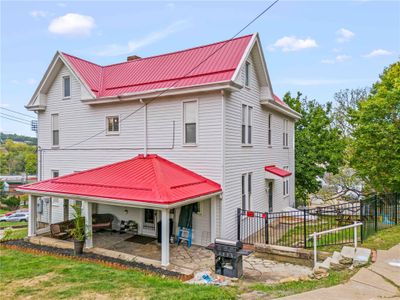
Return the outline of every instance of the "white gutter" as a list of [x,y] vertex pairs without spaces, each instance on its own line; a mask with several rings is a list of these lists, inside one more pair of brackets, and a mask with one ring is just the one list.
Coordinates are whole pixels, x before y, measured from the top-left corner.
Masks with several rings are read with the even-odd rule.
[[40,191],[26,190],[22,188],[17,188],[16,190],[30,195],[39,196],[44,196],[71,199],[85,201],[102,204],[121,206],[128,207],[148,208],[157,209],[170,209],[175,208],[205,200],[218,195],[222,193],[222,191],[209,194],[197,197],[174,203],[169,204],[165,204],[149,203],[139,201],[131,200],[121,200],[109,198],[102,198],[90,196],[57,193]]
[[275,101],[276,100],[268,99],[264,99],[266,100],[261,100],[260,103],[266,106],[271,109],[279,112],[283,114],[291,117],[296,120],[300,119],[301,118],[301,114],[300,114],[294,110],[289,107],[283,106]]
[[86,104],[92,105],[108,103],[112,103],[124,101],[128,101],[144,99],[159,97],[164,97],[192,93],[212,91],[218,90],[225,89],[233,91],[238,91],[242,86],[232,81],[224,81],[216,83],[199,85],[187,87],[179,88],[165,88],[142,92],[129,93],[116,96],[112,96],[104,97],[93,99],[82,99],[81,101]]

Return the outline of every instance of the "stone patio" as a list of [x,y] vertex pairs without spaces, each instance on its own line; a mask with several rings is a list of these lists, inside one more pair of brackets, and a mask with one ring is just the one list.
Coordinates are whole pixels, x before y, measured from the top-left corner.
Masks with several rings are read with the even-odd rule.
[[[262,259],[252,255],[245,256],[243,265],[244,271],[244,279],[248,281],[271,283],[275,283],[285,278],[302,277],[307,276],[312,273],[311,268],[287,263],[283,263]],[[161,255],[161,246],[156,240],[145,245],[127,241],[125,241],[133,235],[105,232],[98,232],[93,235],[94,243],[94,248],[103,248],[128,254],[139,257],[143,257],[155,261],[160,261]],[[193,245],[189,248],[185,245],[170,244],[170,262],[172,270],[176,266],[183,269],[188,269],[195,273],[202,271],[214,271],[214,256],[213,252],[203,247]]]

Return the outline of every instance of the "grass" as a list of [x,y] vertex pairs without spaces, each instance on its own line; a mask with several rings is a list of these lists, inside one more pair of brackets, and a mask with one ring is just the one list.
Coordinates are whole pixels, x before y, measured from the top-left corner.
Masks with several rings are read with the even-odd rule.
[[5,232],[3,237],[2,240],[3,240],[21,239],[27,236],[27,228],[22,228],[20,229],[9,229],[9,233]]
[[29,223],[25,222],[0,222],[0,228],[2,228],[14,226],[19,226],[26,225]]
[[0,209],[0,216],[1,216],[11,211],[7,209]]
[[[376,250],[378,249],[382,250],[386,250],[400,243],[400,224],[392,227],[380,230],[367,238],[363,243],[359,244],[361,247],[368,248],[372,250]],[[334,245],[330,246],[325,246],[317,248],[322,251],[332,252],[335,251],[340,251],[343,245]]]
[[343,283],[347,281],[355,274],[356,270],[350,271],[346,270],[344,271],[330,271],[329,275],[328,277],[317,280],[304,281],[290,282],[272,285],[256,284],[250,286],[250,290],[251,289],[257,290],[266,293],[269,297],[273,298],[277,298],[291,295],[305,292],[311,290],[328,287],[336,285]]
[[192,285],[185,284],[177,280],[162,278],[157,276],[149,275],[133,270],[120,270],[105,266],[66,259],[62,259],[44,255],[34,255],[14,250],[0,249],[0,298],[5,299],[23,298],[28,296],[32,299],[50,299],[103,298],[101,297],[116,299],[120,298],[159,299],[235,299],[237,292],[236,288]]

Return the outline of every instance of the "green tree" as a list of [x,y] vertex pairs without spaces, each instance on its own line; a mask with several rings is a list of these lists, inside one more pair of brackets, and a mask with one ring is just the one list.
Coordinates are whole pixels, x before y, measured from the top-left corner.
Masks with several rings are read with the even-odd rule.
[[324,176],[325,172],[336,174],[343,161],[343,155],[346,144],[339,129],[333,126],[332,104],[328,103],[324,105],[320,104],[314,100],[309,100],[306,98],[302,98],[302,94],[298,92],[296,97],[291,97],[291,93],[287,93],[284,97],[284,102],[302,115],[301,119],[295,123],[295,162],[296,174],[295,178],[296,194],[296,205],[306,204],[309,194],[318,191],[322,185],[320,179]]
[[380,76],[380,80],[373,85],[370,96],[366,99],[359,102],[358,109],[351,114],[351,122],[354,129],[352,136],[350,151],[351,158],[350,163],[353,168],[357,170],[358,175],[365,181],[368,187],[378,192],[400,192],[400,62],[396,62],[385,69]]
[[9,139],[7,139],[2,146],[0,154],[0,168],[1,174],[22,174],[20,173],[35,174],[36,172],[36,146],[29,145],[25,143],[21,142],[15,142]]

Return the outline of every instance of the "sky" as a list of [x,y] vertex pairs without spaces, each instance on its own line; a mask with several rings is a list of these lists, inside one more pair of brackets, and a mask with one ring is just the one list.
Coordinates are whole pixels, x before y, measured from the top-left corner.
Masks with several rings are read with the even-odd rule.
[[[0,110],[2,114],[0,125],[0,130],[7,133],[15,133],[34,136],[29,125],[6,119],[10,114],[25,121],[35,117],[34,113],[26,111],[24,107],[29,101],[56,51],[59,50],[103,65],[125,61],[127,56],[135,54],[144,57],[165,53],[229,39],[273,1],[174,1],[157,2],[149,1],[1,1],[1,47]],[[334,93],[342,89],[370,86],[378,79],[384,68],[400,58],[400,1],[294,1],[282,0],[244,31],[242,35],[259,32],[274,93],[281,97],[289,90],[293,95],[299,91],[310,99],[315,99],[321,103],[332,101]],[[26,115],[17,115],[8,110],[13,110]]]

